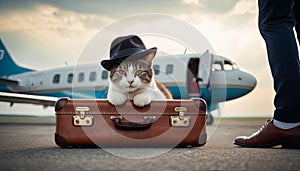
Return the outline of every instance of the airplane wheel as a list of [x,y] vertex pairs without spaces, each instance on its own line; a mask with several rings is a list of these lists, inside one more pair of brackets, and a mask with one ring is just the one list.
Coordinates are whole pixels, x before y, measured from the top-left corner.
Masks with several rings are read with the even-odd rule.
[[212,125],[214,120],[213,116],[209,113],[206,115],[206,124],[208,125]]

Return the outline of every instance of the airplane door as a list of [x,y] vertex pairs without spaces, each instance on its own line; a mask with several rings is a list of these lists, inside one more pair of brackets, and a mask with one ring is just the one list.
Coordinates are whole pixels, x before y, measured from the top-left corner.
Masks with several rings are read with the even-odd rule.
[[200,57],[199,70],[199,77],[202,79],[201,84],[202,86],[209,87],[210,82],[210,78],[212,70],[213,58],[213,54],[211,54],[207,51]]
[[198,74],[199,71],[198,71],[200,59],[198,58],[190,58],[188,63],[187,78],[186,82],[187,84],[187,89],[188,95],[190,98],[194,97],[196,98],[201,96],[200,85],[199,87],[199,82],[201,79]]

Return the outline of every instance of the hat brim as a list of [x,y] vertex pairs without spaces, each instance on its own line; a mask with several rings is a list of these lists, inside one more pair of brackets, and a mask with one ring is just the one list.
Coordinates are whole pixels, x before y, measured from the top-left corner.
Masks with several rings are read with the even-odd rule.
[[141,58],[146,56],[152,53],[154,54],[152,55],[155,55],[157,51],[157,48],[156,47],[143,51],[135,53],[129,56],[123,56],[116,58],[118,59],[102,60],[101,63],[102,67],[109,71],[114,67],[119,65],[125,60],[128,58],[131,60],[137,59],[141,59]]

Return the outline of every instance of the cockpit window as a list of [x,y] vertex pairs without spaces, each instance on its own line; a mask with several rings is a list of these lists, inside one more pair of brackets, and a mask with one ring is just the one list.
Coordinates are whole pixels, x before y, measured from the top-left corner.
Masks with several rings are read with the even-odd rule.
[[223,69],[223,65],[221,61],[216,61],[214,62],[212,67],[213,71],[219,71]]
[[234,70],[235,70],[239,69],[238,65],[235,63],[231,63],[234,65],[232,65]]
[[230,61],[224,60],[224,70],[233,70],[238,69],[238,66],[234,63],[233,63]]
[[226,71],[230,70],[234,70],[239,69],[238,65],[236,63],[226,60],[222,61],[214,61],[214,62],[212,67],[213,71],[228,70]]
[[230,61],[224,60],[224,70],[233,70],[232,63]]

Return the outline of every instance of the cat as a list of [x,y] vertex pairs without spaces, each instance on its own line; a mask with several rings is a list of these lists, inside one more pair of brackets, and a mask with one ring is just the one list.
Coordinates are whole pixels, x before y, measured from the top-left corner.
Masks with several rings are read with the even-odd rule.
[[141,107],[148,105],[152,100],[157,99],[172,99],[172,96],[168,89],[162,84],[158,82],[154,79],[154,74],[152,67],[152,62],[155,56],[152,52],[151,54],[145,56],[139,59],[132,60],[130,58],[122,62],[121,64],[110,69],[110,73],[109,82],[110,82],[108,90],[108,101],[115,106],[119,106],[123,104],[128,100],[133,100],[134,105]]

